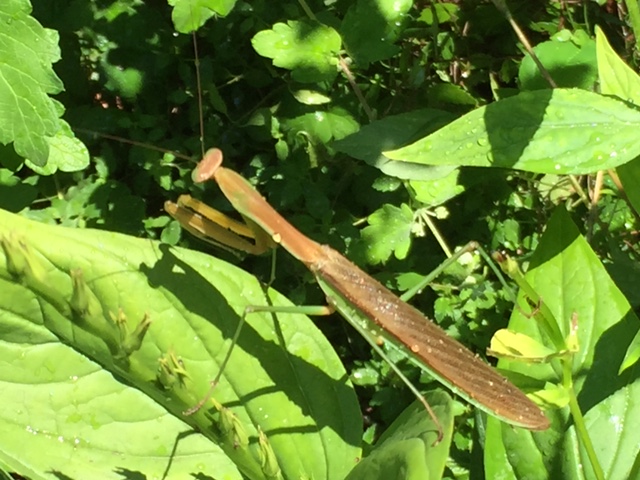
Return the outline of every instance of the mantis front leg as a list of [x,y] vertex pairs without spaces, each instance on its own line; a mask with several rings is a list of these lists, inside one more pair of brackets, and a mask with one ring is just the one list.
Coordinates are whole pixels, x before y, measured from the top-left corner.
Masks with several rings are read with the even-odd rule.
[[260,255],[275,247],[274,240],[249,219],[244,224],[224,214],[202,202],[188,195],[181,195],[176,204],[169,201],[165,202],[164,208],[173,218],[177,220],[184,229],[201,240],[234,253],[240,251],[254,255]]

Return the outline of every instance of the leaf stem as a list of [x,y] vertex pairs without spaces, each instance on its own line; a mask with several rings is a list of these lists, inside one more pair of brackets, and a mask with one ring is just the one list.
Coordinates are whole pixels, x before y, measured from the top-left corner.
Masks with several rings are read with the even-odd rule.
[[604,480],[605,478],[603,471],[598,459],[592,442],[587,430],[582,412],[578,403],[573,386],[571,367],[571,360],[569,359],[563,361],[564,371],[565,380],[570,384],[565,386],[569,397],[569,408],[574,421],[576,432],[585,449],[594,472],[595,477],[599,480]]

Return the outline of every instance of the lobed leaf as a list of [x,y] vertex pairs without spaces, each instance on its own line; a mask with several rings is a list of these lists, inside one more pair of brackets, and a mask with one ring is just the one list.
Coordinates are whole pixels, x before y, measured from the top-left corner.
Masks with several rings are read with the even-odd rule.
[[172,19],[177,31],[183,33],[191,33],[204,25],[206,21],[216,15],[224,17],[229,14],[235,5],[237,0],[168,0],[169,5],[173,6]]
[[60,130],[58,106],[49,96],[63,91],[63,85],[52,69],[52,64],[60,59],[57,32],[44,28],[30,15],[31,7],[28,1],[11,1],[0,6],[0,23],[4,26],[0,34],[0,121],[0,143],[7,144],[13,142],[16,151],[20,156],[30,159],[36,166],[44,166],[49,155],[48,137],[55,135]]
[[399,48],[394,44],[402,32],[403,22],[412,6],[413,1],[407,0],[359,0],[349,8],[342,22],[341,31],[349,53],[360,65],[390,58],[398,52]]
[[305,21],[289,21],[285,23],[276,23],[271,30],[264,30],[256,34],[251,42],[257,53],[264,57],[271,58],[275,66],[291,70],[293,78],[298,82],[308,83],[334,80],[337,74],[337,55],[341,45],[341,39],[338,33],[331,27],[320,24],[315,24]]
[[367,245],[366,256],[369,263],[376,264],[385,262],[393,255],[400,260],[405,258],[411,245],[411,232],[414,224],[413,213],[409,206],[404,204],[399,208],[385,203],[381,208],[369,215],[368,220],[369,225],[362,230],[362,239]]

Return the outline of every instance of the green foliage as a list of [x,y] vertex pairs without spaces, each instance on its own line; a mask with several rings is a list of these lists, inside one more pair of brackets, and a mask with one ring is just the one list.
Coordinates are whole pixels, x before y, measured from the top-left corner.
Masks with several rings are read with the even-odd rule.
[[[0,236],[3,250],[0,278],[2,283],[3,359],[8,368],[2,368],[3,448],[8,467],[21,470],[20,463],[29,464],[34,472],[59,471],[69,476],[104,476],[113,466],[150,475],[187,476],[190,471],[240,478],[237,468],[250,478],[265,478],[255,440],[259,431],[265,432],[283,476],[290,479],[302,471],[311,477],[343,478],[359,455],[360,427],[358,405],[351,386],[341,380],[346,372],[329,344],[307,317],[290,314],[278,319],[269,314],[250,316],[224,377],[214,394],[217,402],[235,407],[212,416],[205,408],[189,417],[182,414],[205,396],[212,373],[218,369],[247,301],[252,304],[288,305],[278,293],[264,290],[256,279],[241,270],[203,254],[104,231],[60,228],[30,221],[2,211]],[[80,457],[67,466],[67,458],[76,454]],[[295,454],[296,449],[309,453],[303,456]],[[33,448],[23,448],[34,439]],[[316,431],[314,425],[327,426]]]
[[427,398],[444,430],[442,440],[436,444],[438,437],[438,427],[432,419],[423,415],[424,406],[417,402],[403,412],[394,422],[379,440],[377,448],[354,468],[347,477],[348,480],[379,478],[394,478],[400,471],[405,479],[421,479],[440,478],[445,467],[453,429],[452,399],[443,392],[429,392]]
[[[592,439],[606,478],[627,478],[637,455],[634,443],[638,441],[636,429],[631,426],[640,415],[640,406],[632,399],[636,397],[640,384],[631,377],[616,375],[629,341],[638,330],[639,320],[630,310],[629,303],[610,277],[599,259],[572,223],[565,210],[557,209],[549,220],[546,231],[532,257],[526,279],[545,302],[565,336],[570,334],[570,317],[574,316],[577,326],[577,337],[580,353],[574,357],[571,365],[576,391],[582,405],[588,405],[584,421]],[[540,471],[549,472],[550,478],[581,478],[576,470],[587,454],[584,444],[578,440],[579,454],[570,446],[579,435],[580,424],[570,426],[562,437],[550,431],[536,434],[534,442],[528,433],[514,431],[490,418],[486,434],[486,447],[491,449],[492,460],[487,471],[488,478],[525,478]],[[559,365],[557,361],[537,365],[502,359],[498,366],[531,376],[550,380],[557,376]],[[533,322],[523,314],[524,308],[513,312],[510,328],[540,340],[544,340],[539,323]],[[559,424],[564,422],[567,415],[566,408],[552,412]],[[615,430],[624,440],[614,444],[610,442]],[[521,293],[517,304],[525,305],[525,295]],[[591,465],[587,461],[583,468],[591,470]],[[586,478],[593,478],[593,472],[588,472]]]
[[[596,42],[591,38],[584,31],[580,30],[573,33],[568,30],[562,30],[548,41],[536,45],[533,50],[538,57],[545,59],[545,67],[558,87],[566,88],[575,87],[587,90],[593,89],[597,79]],[[521,63],[518,76],[523,90],[548,89],[548,82],[537,67],[531,55],[526,55]]]
[[412,5],[411,0],[379,0],[371,1],[361,0],[355,2],[347,11],[342,21],[341,28],[345,45],[350,56],[357,62],[363,64],[387,59],[398,53],[399,47],[395,44],[405,27],[404,22]]
[[[31,477],[118,478],[135,475],[172,478],[391,478],[410,471],[417,478],[638,478],[637,401],[638,319],[637,217],[640,207],[637,128],[640,85],[637,68],[640,16],[629,1],[629,26],[599,3],[512,2],[508,4],[548,74],[543,73],[496,5],[472,1],[433,3],[384,0],[324,3],[217,0],[172,0],[168,2],[34,0],[9,0],[0,5],[0,223],[0,323],[2,422],[0,469]],[[205,395],[246,305],[289,302],[257,281],[270,279],[270,258],[239,259],[221,250],[214,255],[242,264],[244,272],[221,260],[175,246],[208,247],[184,234],[163,210],[164,202],[187,192],[222,210],[232,210],[215,188],[193,185],[189,160],[201,157],[199,91],[202,95],[203,144],[223,149],[226,164],[250,180],[275,208],[311,238],[344,252],[391,288],[410,291],[449,251],[474,239],[496,251],[507,249],[523,266],[531,293],[520,293],[514,309],[511,291],[477,256],[448,268],[411,302],[448,332],[481,355],[511,313],[510,330],[539,339],[550,353],[545,362],[500,360],[518,385],[548,407],[551,430],[532,433],[477,416],[437,391],[430,396],[446,438],[433,447],[434,426],[425,411],[405,408],[412,399],[386,364],[371,354],[369,346],[337,319],[317,321],[322,333],[298,314],[250,315],[212,402],[191,417],[182,413]],[[325,301],[308,271],[282,253],[274,286],[299,305]],[[438,385],[390,349],[403,372],[424,390]],[[350,376],[368,421],[364,435]],[[614,169],[621,182],[597,178],[596,171]],[[178,34],[197,30],[198,62],[190,36]],[[361,453],[361,439],[380,444]]]
[[27,2],[13,0],[5,3],[0,11],[0,23],[9,26],[10,35],[3,35],[3,51],[0,75],[3,79],[0,85],[0,103],[2,107],[0,115],[0,142],[4,144],[13,143],[16,153],[28,160],[36,167],[42,167],[48,163],[47,173],[55,172],[56,167],[66,171],[80,170],[87,166],[88,161],[86,149],[75,141],[67,124],[59,119],[62,113],[61,105],[48,96],[59,93],[63,88],[62,83],[50,66],[61,58],[58,43],[58,35],[55,31],[43,28],[33,17],[29,16],[30,8]]
[[307,22],[291,21],[286,24],[280,23],[274,25],[273,29],[260,31],[252,38],[252,45],[258,54],[272,59],[275,66],[291,70],[293,79],[302,83],[312,83],[326,81],[332,81],[338,73],[336,56],[340,48],[341,40],[339,34],[332,28]]
[[444,165],[511,168],[537,173],[581,174],[614,167],[628,162],[640,154],[640,142],[636,141],[631,132],[635,131],[640,121],[640,112],[621,101],[582,90],[572,89],[555,89],[525,92],[474,110],[431,135],[408,146],[385,154],[392,159],[435,165]]
[[232,10],[236,3],[236,0],[168,0],[169,5],[173,6],[172,17],[173,22],[177,31],[183,33],[188,33],[197,29],[204,25],[206,21],[215,15],[225,16]]
[[413,213],[408,205],[404,204],[399,208],[392,205],[383,205],[383,207],[370,215],[368,219],[369,226],[362,230],[362,237],[365,243],[374,246],[366,251],[368,263],[375,264],[387,261],[392,255],[401,260],[406,258],[410,245],[411,234],[413,222]]

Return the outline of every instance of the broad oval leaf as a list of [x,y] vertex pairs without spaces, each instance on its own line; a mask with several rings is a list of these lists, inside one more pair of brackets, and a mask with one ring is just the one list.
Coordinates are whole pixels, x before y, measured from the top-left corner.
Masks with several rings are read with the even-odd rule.
[[[624,98],[636,104],[640,104],[640,78],[637,73],[628,66],[616,53],[607,41],[606,37],[600,28],[596,28],[596,39],[599,77],[601,89],[604,94],[609,94]],[[640,180],[640,160],[637,158],[632,161],[618,167],[617,172],[625,191],[626,196],[636,212],[640,212],[640,192],[637,186]]]
[[[263,461],[269,450],[284,478],[343,478],[360,455],[361,417],[355,396],[337,356],[315,326],[304,315],[249,314],[221,381],[212,394],[216,404],[208,403],[191,417],[182,413],[203,398],[228,349],[246,305],[291,305],[275,291],[266,291],[254,277],[220,260],[195,252],[109,232],[65,228],[39,224],[0,210],[0,309],[0,337],[5,365],[0,378],[3,401],[2,432],[5,457],[41,473],[53,470],[74,478],[96,478],[91,472],[101,469],[101,478],[120,478],[117,472],[136,470],[150,478],[159,478],[166,469],[177,468],[185,473],[217,476],[236,465],[247,478],[268,478]],[[91,456],[97,445],[111,445],[108,455]],[[25,432],[36,435],[25,449]]]
[[[538,247],[534,253],[526,279],[553,314],[564,336],[568,335],[572,316],[577,322],[577,335],[579,350],[573,357],[572,376],[580,408],[585,417],[586,429],[607,479],[627,479],[640,449],[640,433],[636,426],[640,413],[640,405],[636,400],[640,384],[638,378],[617,375],[627,347],[638,330],[638,320],[626,299],[611,279],[603,265],[563,208],[558,208],[550,220]],[[581,439],[566,408],[546,413],[552,419],[552,428],[545,432],[532,433],[502,425],[493,419],[489,419],[485,452],[486,478],[522,479],[527,478],[555,478],[574,479],[595,478]],[[515,361],[502,360],[498,364],[556,384],[560,382],[558,360],[537,365]],[[515,309],[509,327],[538,339],[542,339],[536,321]],[[526,305],[521,292],[518,304]]]
[[[554,81],[556,87],[572,87],[586,89],[592,89],[596,83],[597,75],[596,49],[595,42],[585,31],[579,30],[574,31],[562,30],[553,36],[550,40],[538,44],[532,49],[538,58]],[[523,59],[519,69],[519,82],[522,90],[549,89],[549,83],[528,53]]]
[[[453,418],[452,399],[448,394],[440,390],[425,393],[425,398],[437,417],[438,425],[425,409],[421,402],[416,401],[409,406],[382,435],[371,452],[350,473],[346,480],[384,480],[397,477],[401,474],[404,480],[441,479],[449,453],[453,434]],[[438,429],[442,429],[443,437],[438,443]]]
[[384,152],[385,156],[397,160],[437,166],[472,166],[510,168],[539,173],[572,174],[584,174],[615,167],[630,161],[640,153],[640,140],[636,134],[640,121],[640,111],[617,99],[577,89],[555,89],[525,92],[472,111],[436,132],[408,146],[392,151]]

